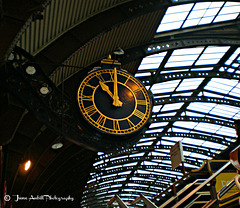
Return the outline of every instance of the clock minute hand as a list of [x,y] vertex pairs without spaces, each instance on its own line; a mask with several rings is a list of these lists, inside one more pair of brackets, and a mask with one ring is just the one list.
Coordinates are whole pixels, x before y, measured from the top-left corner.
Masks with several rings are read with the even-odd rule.
[[113,101],[113,105],[117,107],[121,107],[122,105],[122,103],[119,99],[118,93],[117,82],[117,71],[115,66],[114,71],[114,88]]

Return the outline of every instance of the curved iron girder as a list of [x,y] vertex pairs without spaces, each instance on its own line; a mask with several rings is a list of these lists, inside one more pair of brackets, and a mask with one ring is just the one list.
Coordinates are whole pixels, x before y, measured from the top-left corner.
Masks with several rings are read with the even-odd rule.
[[151,123],[158,122],[162,122],[179,121],[184,121],[199,122],[203,122],[208,123],[215,124],[228,127],[234,128],[234,123],[227,122],[222,120],[212,119],[213,118],[199,117],[193,117],[187,116],[184,116],[180,117],[155,117],[150,120]]
[[[146,181],[136,180],[129,180],[128,184],[129,183],[133,183],[141,185],[147,185],[151,186],[155,185],[157,188],[157,186],[162,188],[166,188],[169,186],[165,183],[155,182]],[[108,193],[105,194],[105,198],[106,197],[110,194],[111,194],[111,191],[116,190],[118,190],[117,189],[113,187],[110,188],[106,187],[110,185],[108,184],[104,185],[106,186],[99,186],[95,187],[95,189],[94,193],[97,194],[98,194],[106,192],[110,192],[108,195]],[[137,186],[130,187],[126,187],[126,189],[129,188],[134,188],[134,190],[145,191],[146,191],[146,189],[145,187],[141,187],[136,185]],[[160,190],[153,187],[147,189],[148,191],[152,191],[158,193],[159,191]],[[112,184],[113,186],[117,184],[113,182]],[[122,193],[125,192],[127,191],[122,191]],[[102,190],[97,190],[100,189]],[[167,180],[166,182],[168,182]]]
[[[126,166],[124,167],[116,168],[113,170],[107,170],[105,169],[101,172],[103,176],[106,175],[110,175],[115,173],[119,173],[120,172],[133,170],[135,168],[132,166]],[[140,165],[136,167],[140,168],[139,169],[143,170],[147,167],[151,168],[149,167],[151,166]],[[160,168],[167,170],[172,171],[171,167],[160,166],[162,167]],[[177,172],[182,172],[179,170],[174,170]],[[97,174],[96,177],[99,177]],[[150,167],[154,167],[156,166],[152,166]]]
[[197,97],[185,96],[176,96],[178,97],[164,98],[157,98],[153,101],[155,102],[154,105],[158,105],[174,103],[185,102],[183,103],[194,102],[204,102],[220,104],[228,105],[233,106],[240,107],[240,103],[239,101],[235,101],[230,99],[224,99],[216,97],[209,97],[201,96]]
[[[204,140],[207,141],[214,142],[228,146],[231,144],[226,138],[231,138],[231,137],[222,137],[222,139],[216,137],[212,137],[199,134],[190,133],[172,132],[169,132],[165,133],[146,133],[143,135],[143,139],[145,137],[187,137],[191,138]],[[235,137],[232,137],[233,138],[231,139],[235,139]]]
[[161,74],[161,76],[157,76],[155,82],[153,83],[151,83],[152,79],[150,75],[150,77],[137,77],[146,85],[153,84],[162,82],[176,80],[180,79],[193,78],[220,78],[235,79],[239,80],[240,79],[240,75],[238,74],[223,72],[214,72],[216,71],[202,72],[193,71],[191,72],[183,72],[171,73]]
[[239,46],[240,44],[240,39],[238,38],[233,38],[229,37],[229,38],[218,37],[218,35],[215,35],[217,36],[213,38],[211,37],[206,35],[202,37],[195,38],[184,35],[182,36],[184,37],[178,38],[171,37],[171,39],[159,39],[153,40],[150,42],[125,50],[125,55],[121,58],[121,62],[123,66],[124,65],[131,62],[135,60],[144,58],[146,56],[166,51],[190,47],[202,46],[215,45],[221,45],[226,46],[224,45],[233,46]]
[[[144,161],[161,160],[169,160],[170,158],[170,156],[149,156],[145,157],[141,156],[142,157],[132,157],[124,160],[118,159],[120,160],[112,161],[115,163],[111,163],[111,161],[109,165],[109,162],[105,165],[101,167],[96,166],[95,168],[96,170],[100,170],[105,171],[103,170],[107,167],[111,167],[115,165],[123,165],[129,163],[141,161],[144,162]],[[186,147],[186,150],[191,151],[189,150],[194,150],[194,152],[199,153],[206,155],[210,156],[209,155],[213,156],[210,152],[196,149],[194,148]],[[190,164],[193,164],[192,161],[189,161]],[[124,169],[125,165],[124,167],[121,167]],[[127,167],[126,170],[128,170]],[[194,164],[196,165],[195,162]],[[200,165],[199,163],[198,165]]]

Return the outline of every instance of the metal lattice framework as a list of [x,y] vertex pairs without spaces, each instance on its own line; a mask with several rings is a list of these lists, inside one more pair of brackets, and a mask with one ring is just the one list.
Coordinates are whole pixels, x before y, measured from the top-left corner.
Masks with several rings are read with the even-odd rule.
[[[240,118],[240,72],[239,1],[173,0],[60,0],[2,0],[0,4],[0,18],[1,40],[0,57],[1,67],[0,118],[2,122],[0,139],[9,142],[9,146],[3,151],[5,169],[2,179],[7,181],[8,195],[19,194],[23,196],[50,194],[61,196],[72,195],[75,199],[73,203],[67,203],[35,201],[19,203],[13,201],[13,207],[49,208],[82,207],[106,207],[106,202],[116,194],[125,201],[132,201],[142,194],[149,199],[156,199],[157,205],[168,198],[155,197],[161,192],[168,189],[171,184],[183,175],[181,167],[172,170],[169,151],[177,141],[182,141],[185,160],[184,164],[187,171],[198,168],[204,160],[222,157],[222,153],[235,145],[236,137],[233,122]],[[79,134],[79,126],[76,126],[71,118],[68,95],[74,97],[73,92],[83,73],[93,69],[117,47],[121,47],[126,55],[117,57],[122,64],[122,68],[133,74],[141,80],[154,98],[154,105],[150,125],[138,143],[128,149],[120,147],[118,152],[93,152],[92,143],[88,136]],[[21,58],[21,54],[11,54],[16,45],[29,53],[39,67],[34,75],[26,74],[26,60]],[[30,155],[34,161],[33,167],[29,174],[21,175],[18,165]],[[51,146],[61,140],[64,148],[55,150]],[[46,86],[50,87],[48,95],[41,94],[39,90]],[[77,143],[70,139],[79,136],[82,138]],[[105,143],[98,141],[98,146],[105,147]],[[137,201],[136,206],[143,205]],[[9,67],[10,62],[13,67]]]
[[[126,201],[132,201],[141,194],[153,199],[158,194],[182,176],[181,169],[172,170],[171,166],[169,150],[177,141],[182,141],[185,158],[185,165],[188,170],[199,167],[203,160],[213,158],[236,141],[233,121],[240,118],[240,86],[239,81],[240,77],[239,62],[240,51],[239,46],[239,39],[233,33],[226,38],[219,35],[215,32],[216,38],[211,38],[206,29],[215,29],[221,26],[237,25],[239,20],[207,25],[162,33],[157,33],[152,42],[129,50],[133,55],[123,59],[126,63],[139,57],[143,58],[136,75],[154,95],[154,106],[150,126],[143,136],[139,143],[130,149],[110,154],[99,154],[94,166],[82,204],[91,207],[102,207],[111,197],[116,194]],[[174,39],[166,41],[167,37]],[[216,61],[211,60],[217,57]]]

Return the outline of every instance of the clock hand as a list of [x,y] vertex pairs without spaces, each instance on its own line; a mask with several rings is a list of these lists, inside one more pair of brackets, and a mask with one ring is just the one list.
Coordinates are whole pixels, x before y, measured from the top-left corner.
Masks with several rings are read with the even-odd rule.
[[108,86],[101,81],[99,81],[100,87],[101,85],[102,90],[106,91],[110,96],[112,99],[113,97],[113,95],[111,91],[110,91]]
[[118,93],[117,82],[117,71],[115,66],[114,71],[114,88],[113,101],[113,105],[117,107],[121,107],[122,105],[122,103],[119,99]]

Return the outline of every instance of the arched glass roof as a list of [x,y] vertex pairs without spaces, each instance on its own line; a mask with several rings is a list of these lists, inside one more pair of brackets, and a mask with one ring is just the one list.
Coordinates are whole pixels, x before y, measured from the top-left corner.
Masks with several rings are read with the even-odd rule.
[[[180,168],[172,170],[170,158],[170,149],[176,142],[181,141],[183,145],[183,151],[185,159],[184,166],[189,170],[200,167],[203,161],[213,158],[224,150],[232,143],[236,141],[236,135],[233,124],[234,120],[240,119],[240,48],[240,44],[219,40],[214,42],[193,40],[184,44],[180,40],[175,42],[167,41],[158,41],[144,48],[147,56],[143,58],[135,76],[139,78],[153,95],[154,101],[151,123],[138,143],[131,148],[108,154],[98,152],[98,157],[95,162],[84,195],[82,205],[88,207],[104,207],[111,197],[117,194],[125,201],[132,201],[141,194],[149,198],[155,197],[183,175]],[[205,2],[182,4],[167,8],[165,13],[156,32],[156,39],[168,30],[180,30],[205,24],[216,24],[221,21],[232,21],[239,17],[240,3],[236,2],[214,1],[216,2]]]

